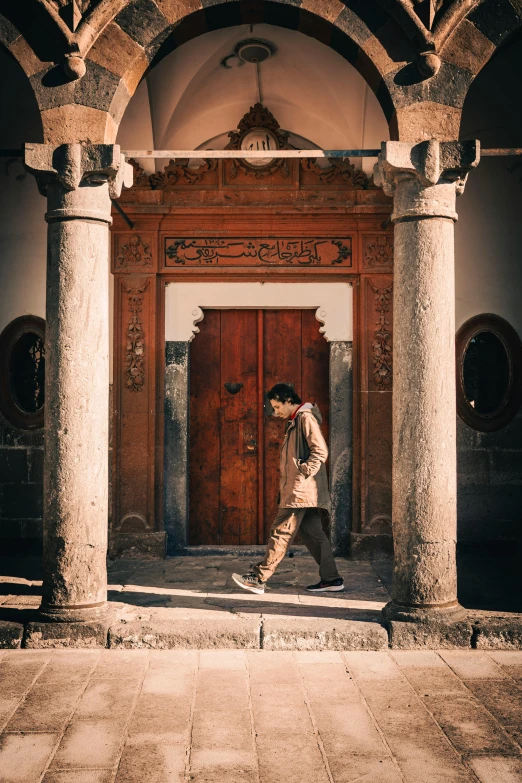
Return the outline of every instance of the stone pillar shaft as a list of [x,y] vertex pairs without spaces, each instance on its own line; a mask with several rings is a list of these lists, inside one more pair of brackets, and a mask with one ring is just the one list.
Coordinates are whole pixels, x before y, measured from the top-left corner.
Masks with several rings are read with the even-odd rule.
[[398,142],[385,143],[376,168],[377,178],[388,194],[394,197],[394,369],[393,408],[393,531],[395,552],[392,603],[388,608],[388,616],[409,615],[434,610],[450,610],[457,607],[456,551],[456,436],[454,245],[455,197],[462,191],[468,171],[479,161],[475,142],[440,143],[433,141],[414,145]]
[[41,614],[51,619],[73,621],[90,620],[104,614],[107,594],[106,562],[108,511],[108,400],[109,380],[108,279],[110,196],[120,189],[124,164],[117,148],[108,145],[86,146],[71,144],[54,149],[48,145],[26,145],[25,165],[36,175],[40,189],[48,196],[48,225],[44,495],[44,575]]
[[429,606],[456,603],[456,418],[454,343],[455,337],[453,239],[453,223],[446,219],[434,219],[398,223],[395,228],[394,253],[394,333],[393,444],[393,503],[395,561],[393,599],[400,604]]

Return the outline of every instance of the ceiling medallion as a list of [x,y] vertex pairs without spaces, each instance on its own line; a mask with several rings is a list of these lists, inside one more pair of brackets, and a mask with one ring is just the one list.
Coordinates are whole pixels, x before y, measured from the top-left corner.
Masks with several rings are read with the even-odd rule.
[[[282,130],[271,112],[260,103],[256,103],[244,116],[238,124],[238,129],[229,133],[230,142],[225,149],[234,150],[254,150],[265,151],[287,149],[294,149],[288,142],[289,132]],[[288,177],[290,172],[287,159],[268,157],[254,160],[250,160],[239,158],[232,161],[230,176],[236,177],[239,169],[248,174],[253,174],[257,179],[269,175],[279,168],[283,177]]]

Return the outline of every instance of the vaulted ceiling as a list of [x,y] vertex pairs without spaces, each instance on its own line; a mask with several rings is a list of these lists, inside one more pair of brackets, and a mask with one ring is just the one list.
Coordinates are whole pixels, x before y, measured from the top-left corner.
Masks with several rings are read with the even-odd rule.
[[[275,54],[258,66],[261,100],[274,115],[282,127],[293,134],[292,144],[298,147],[310,146],[330,149],[376,147],[389,136],[388,125],[376,97],[356,69],[332,49],[301,33],[275,26],[262,24],[239,26],[211,32],[190,41],[164,58],[144,79],[131,100],[121,123],[117,140],[123,148],[174,149],[223,148],[228,142],[228,132],[236,128],[240,119],[259,98],[255,64],[240,64],[237,57],[222,63],[240,41],[252,37],[271,42]],[[368,159],[365,168],[370,169],[372,164]]]

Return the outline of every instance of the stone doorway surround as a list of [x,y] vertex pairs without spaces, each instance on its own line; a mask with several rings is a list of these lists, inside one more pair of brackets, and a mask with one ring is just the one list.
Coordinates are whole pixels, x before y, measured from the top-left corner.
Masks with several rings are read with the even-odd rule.
[[338,553],[348,553],[352,511],[352,420],[353,294],[352,284],[345,282],[318,283],[206,282],[173,282],[165,285],[165,417],[164,450],[164,514],[168,556],[187,550],[188,537],[189,371],[190,343],[199,329],[197,325],[204,317],[204,309],[316,309],[316,319],[323,324],[319,330],[330,344],[330,478],[332,502],[332,541]]

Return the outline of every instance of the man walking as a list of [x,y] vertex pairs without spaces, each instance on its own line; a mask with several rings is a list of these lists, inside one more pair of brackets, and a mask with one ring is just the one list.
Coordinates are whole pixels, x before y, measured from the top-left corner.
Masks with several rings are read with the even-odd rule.
[[320,509],[329,509],[330,501],[325,463],[328,455],[328,449],[320,428],[321,415],[317,406],[310,403],[303,403],[290,384],[278,383],[267,393],[276,417],[288,419],[280,459],[280,488],[278,502],[278,512],[272,525],[266,552],[262,561],[253,567],[251,572],[245,575],[233,574],[234,581],[242,588],[254,593],[264,594],[266,582],[273,574],[298,532],[304,543],[319,566],[320,582],[306,588],[311,592],[335,592],[344,590],[343,580],[339,575],[329,541],[322,527]]

